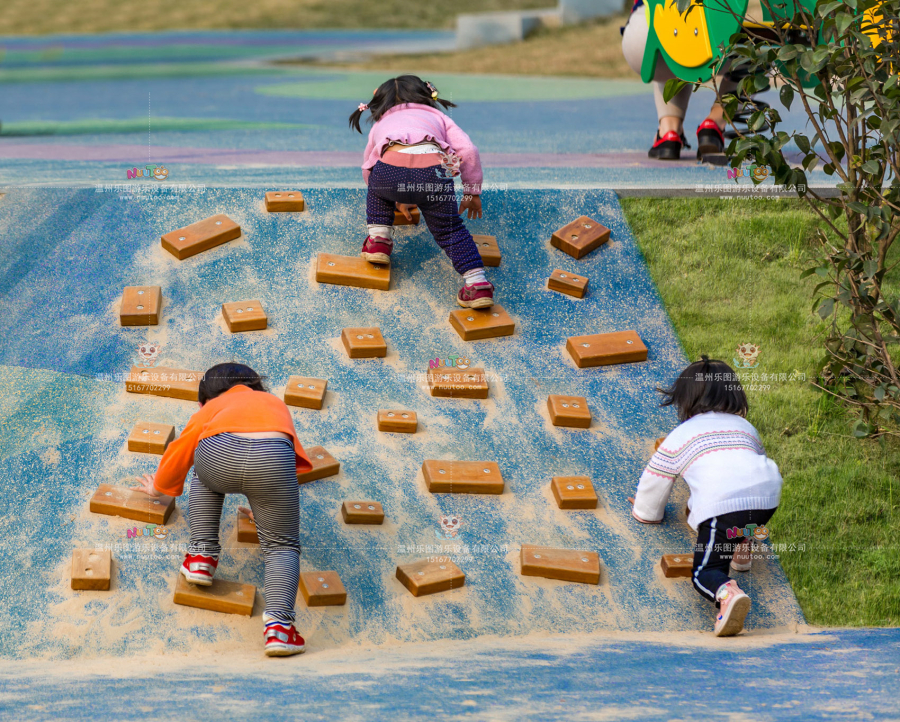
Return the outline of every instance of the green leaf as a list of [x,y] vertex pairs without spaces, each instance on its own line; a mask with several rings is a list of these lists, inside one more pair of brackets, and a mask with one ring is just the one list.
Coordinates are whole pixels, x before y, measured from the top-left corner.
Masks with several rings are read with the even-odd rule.
[[833,314],[834,310],[834,299],[829,298],[824,300],[821,304],[818,309],[818,314],[823,320],[826,319]]
[[780,99],[785,108],[790,109],[792,102],[794,98],[794,92],[793,88],[789,85],[786,84],[782,86],[779,95],[780,95]]
[[854,424],[852,433],[854,437],[859,438],[864,438],[870,435],[872,430],[869,424],[862,420],[859,420]]
[[671,101],[682,89],[691,84],[683,80],[676,78],[672,78],[666,82],[664,89],[664,101],[667,103]]
[[862,164],[861,169],[866,172],[874,175],[880,173],[880,166],[878,162],[874,160],[870,160]]

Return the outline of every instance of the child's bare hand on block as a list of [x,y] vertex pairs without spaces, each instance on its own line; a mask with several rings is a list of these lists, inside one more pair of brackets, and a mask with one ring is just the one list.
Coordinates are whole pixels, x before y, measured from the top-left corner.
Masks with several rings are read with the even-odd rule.
[[133,490],[142,492],[153,498],[158,498],[164,495],[157,491],[154,484],[155,480],[155,474],[145,474],[140,478],[138,479],[139,485],[131,488]]
[[397,202],[395,204],[396,208],[408,221],[412,222],[413,218],[411,214],[410,209],[417,207],[413,204],[405,204]]
[[465,195],[459,207],[459,214],[462,215],[466,211],[468,212],[467,219],[482,218],[482,206],[480,196],[476,195]]
[[252,510],[247,507],[239,506],[238,508],[239,512],[245,514],[249,519],[255,523],[254,516]]

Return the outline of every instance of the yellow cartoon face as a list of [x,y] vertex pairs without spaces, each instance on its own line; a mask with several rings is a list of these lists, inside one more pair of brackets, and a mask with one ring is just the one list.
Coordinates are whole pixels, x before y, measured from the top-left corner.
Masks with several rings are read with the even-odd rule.
[[757,541],[763,541],[767,539],[769,535],[768,529],[764,526],[755,527],[753,535]]
[[704,8],[694,0],[686,16],[679,14],[675,0],[664,0],[663,4],[656,6],[653,18],[653,28],[664,50],[673,61],[688,68],[694,68],[710,61],[713,56],[706,20]]
[[154,169],[153,174],[154,178],[158,180],[166,180],[169,172],[168,169],[163,166],[159,166]]
[[461,370],[465,370],[469,368],[472,362],[466,357],[457,359],[456,363],[456,367]]
[[769,173],[768,167],[764,166],[757,166],[753,169],[752,173],[753,179],[759,182],[764,180],[768,177]]
[[168,529],[162,526],[157,526],[154,530],[153,536],[158,539],[165,539],[168,534]]

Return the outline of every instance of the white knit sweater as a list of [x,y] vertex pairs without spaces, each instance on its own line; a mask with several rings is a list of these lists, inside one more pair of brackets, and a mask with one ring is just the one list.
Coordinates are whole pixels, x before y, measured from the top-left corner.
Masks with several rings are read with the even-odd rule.
[[737,415],[717,412],[709,412],[693,417],[680,425],[668,435],[651,459],[640,479],[634,503],[634,514],[647,521],[661,521],[676,477],[681,475],[690,488],[690,512],[688,523],[694,530],[702,521],[724,514],[739,511],[775,508],[779,505],[782,481],[777,465],[767,457],[756,429],[745,419]]

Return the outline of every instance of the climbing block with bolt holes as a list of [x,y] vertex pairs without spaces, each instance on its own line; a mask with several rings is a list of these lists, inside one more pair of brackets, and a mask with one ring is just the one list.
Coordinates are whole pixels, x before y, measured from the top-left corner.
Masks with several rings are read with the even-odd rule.
[[485,267],[500,267],[502,260],[502,255],[496,237],[488,235],[473,235],[473,239]]
[[163,454],[169,443],[175,439],[175,427],[171,425],[146,422],[137,422],[131,432],[127,440],[127,447],[129,451],[157,454]]
[[181,605],[204,609],[219,612],[251,616],[255,599],[256,588],[252,585],[215,578],[211,586],[200,586],[189,583],[179,571],[177,578],[174,596],[174,603]]
[[417,416],[416,412],[403,410],[379,410],[377,416],[377,427],[379,431],[401,433],[415,433],[417,430]]
[[314,571],[312,572],[301,573],[299,587],[306,604],[310,607],[329,606],[340,606],[346,604],[347,593],[337,572],[333,571]]
[[157,525],[165,524],[175,508],[175,498],[167,496],[152,498],[145,493],[120,486],[101,484],[95,492],[90,501],[90,512],[125,518]]
[[245,301],[224,303],[222,307],[222,315],[230,331],[234,333],[267,329],[267,316],[263,309],[262,304],[258,299]]
[[267,212],[300,212],[305,210],[305,203],[301,191],[270,191],[265,193],[265,203]]
[[120,308],[120,325],[124,327],[129,326],[140,326],[159,325],[159,315],[162,303],[161,286],[130,286],[124,288]]
[[595,552],[564,549],[554,549],[545,547],[529,545],[521,545],[521,573],[525,576],[536,576],[559,580],[592,584],[599,584],[600,574],[599,555]]
[[555,269],[549,278],[547,285],[548,289],[579,298],[583,298],[586,292],[588,285],[588,278],[571,272],[559,269]]
[[468,368],[464,370],[440,368],[436,369],[429,369],[427,373],[427,381],[432,397],[486,399],[490,393],[484,369],[478,368]]
[[348,328],[342,330],[341,339],[349,358],[366,358],[385,357],[387,353],[387,346],[379,328],[375,327],[368,328]]
[[586,216],[582,216],[556,231],[551,238],[551,245],[577,259],[581,258],[605,243],[609,240],[611,232],[608,228]]
[[345,501],[342,506],[341,513],[346,524],[355,524],[378,525],[382,524],[384,520],[384,512],[380,503],[373,501]]
[[420,212],[418,207],[414,206],[408,209],[413,220],[408,220],[399,210],[395,210],[394,222],[393,226],[406,225],[418,225],[420,221]]
[[453,461],[425,460],[422,469],[426,484],[431,493],[501,494],[504,490],[504,481],[497,462],[483,461]]
[[590,427],[592,416],[585,397],[549,395],[547,404],[552,424],[556,426],[582,428]]
[[685,577],[689,578],[692,576],[693,560],[693,553],[685,554],[671,554],[663,555],[660,564],[663,573],[665,577],[670,578]]
[[297,477],[299,485],[338,474],[340,469],[340,464],[330,453],[320,446],[316,446],[307,450],[307,455],[312,464],[312,469],[304,473],[298,473]]
[[551,483],[551,490],[560,509],[595,509],[598,504],[598,498],[590,479],[585,476],[573,476],[569,477],[553,477]]
[[387,291],[390,287],[390,265],[375,265],[360,257],[350,257],[324,253],[319,253],[317,257],[316,274],[316,281],[322,283],[363,288],[368,288]]
[[241,235],[241,228],[225,214],[219,214],[161,236],[162,247],[180,260],[183,260],[237,238]]
[[626,331],[570,337],[567,340],[566,348],[579,368],[645,361],[649,352],[635,330]]
[[132,367],[126,381],[126,391],[131,393],[144,394],[187,400],[197,401],[199,396],[199,382],[203,375],[197,372],[166,367],[156,367],[150,368]]
[[451,325],[465,342],[513,335],[515,331],[515,323],[504,309],[496,304],[488,308],[480,309],[458,309],[451,311],[449,319]]
[[107,549],[74,549],[72,556],[71,579],[71,589],[76,590],[109,590],[111,578],[111,551]]
[[242,543],[259,544],[259,540],[255,522],[246,514],[239,510],[237,514],[236,526],[237,530],[237,541]]
[[327,388],[327,380],[306,377],[290,376],[284,391],[284,402],[289,405],[299,407],[315,409],[321,409]]
[[453,562],[448,559],[444,561],[435,561],[423,560],[403,565],[398,565],[396,572],[397,579],[416,597],[463,587],[465,583],[465,575]]

